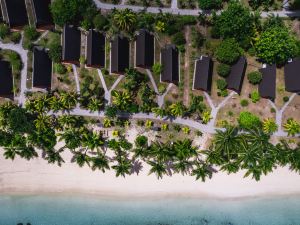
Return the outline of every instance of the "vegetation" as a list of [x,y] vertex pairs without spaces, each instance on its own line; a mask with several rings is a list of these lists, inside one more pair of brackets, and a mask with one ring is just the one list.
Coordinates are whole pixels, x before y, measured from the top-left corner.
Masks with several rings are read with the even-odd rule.
[[250,83],[255,85],[260,83],[262,79],[262,75],[261,72],[257,71],[252,72],[248,73],[247,77]]
[[261,127],[261,122],[259,118],[251,113],[246,111],[244,111],[240,113],[238,120],[239,126],[243,129],[248,129],[257,128]]
[[241,55],[241,53],[239,45],[235,40],[236,39],[226,39],[218,46],[215,53],[217,60],[221,62],[222,63],[228,64],[232,64],[238,60],[238,59]]
[[199,4],[199,6],[201,9],[208,10],[213,9],[217,9],[221,8],[222,4],[222,1],[220,0],[198,0]]
[[229,65],[225,64],[219,64],[217,68],[217,72],[219,76],[220,75],[222,77],[227,77],[229,74],[231,70],[231,67]]

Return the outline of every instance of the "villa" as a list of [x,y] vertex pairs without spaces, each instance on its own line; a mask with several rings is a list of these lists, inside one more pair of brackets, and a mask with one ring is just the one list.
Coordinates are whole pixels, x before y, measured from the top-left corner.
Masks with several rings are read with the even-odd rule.
[[266,65],[261,68],[260,71],[262,74],[262,80],[260,84],[258,89],[259,93],[262,98],[270,99],[270,100],[274,101],[276,96],[276,65],[274,64],[272,65]]
[[201,56],[200,58],[195,61],[194,75],[193,84],[193,89],[201,90],[203,91],[210,92],[212,83],[212,82],[213,62],[211,58],[212,57],[205,56]]
[[166,45],[161,51],[161,63],[163,68],[160,79],[161,82],[165,82],[177,84],[180,80],[180,77],[179,52],[176,46],[174,45]]
[[110,72],[116,74],[124,74],[125,71],[128,67],[129,69],[129,58],[130,54],[129,50],[130,46],[129,41],[126,37],[119,35],[117,35],[111,42],[111,57],[110,55],[111,61],[110,68]]
[[105,35],[101,33],[91,29],[91,31],[90,29],[86,38],[86,64],[88,67],[92,67],[101,68],[105,67]]
[[226,79],[226,80],[228,84],[227,88],[230,90],[232,90],[239,94],[240,94],[242,89],[243,83],[244,78],[247,65],[247,62],[245,57],[240,57],[238,61],[231,67],[231,70],[229,75]]
[[135,63],[136,67],[149,68],[153,67],[154,61],[154,51],[155,40],[154,36],[150,32],[145,29],[143,29],[139,31],[137,37],[136,35],[135,48]]
[[62,41],[63,50],[62,53],[62,60],[64,63],[68,63],[79,64],[80,55],[81,49],[81,34],[80,30],[76,27],[71,25],[65,25],[63,30]]
[[287,63],[284,68],[285,86],[286,91],[296,93],[300,93],[300,78],[299,74],[300,70],[300,59],[298,58],[294,59],[293,58],[292,62]]

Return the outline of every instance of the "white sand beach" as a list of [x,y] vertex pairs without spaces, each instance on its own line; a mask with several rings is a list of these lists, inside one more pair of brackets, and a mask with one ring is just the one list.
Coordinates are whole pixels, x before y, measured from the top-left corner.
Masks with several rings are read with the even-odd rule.
[[66,152],[63,156],[66,162],[61,168],[55,165],[49,165],[44,159],[40,158],[33,160],[29,162],[23,159],[17,158],[13,161],[4,159],[1,153],[0,158],[0,193],[32,194],[47,193],[52,193],[71,194],[75,193],[82,194],[94,194],[103,196],[138,197],[154,196],[158,197],[170,195],[174,196],[184,196],[215,197],[226,198],[274,195],[282,195],[299,194],[300,190],[300,175],[293,172],[286,168],[279,168],[266,177],[263,177],[259,183],[249,178],[243,178],[243,173],[228,175],[224,173],[216,173],[213,178],[204,183],[200,181],[195,181],[194,177],[177,175],[170,177],[165,176],[162,180],[159,180],[153,175],[148,176],[149,168],[143,168],[139,175],[134,174],[125,178],[116,178],[113,170],[103,173],[99,171],[91,171],[89,167],[80,168],[74,163],[70,163],[71,154]]

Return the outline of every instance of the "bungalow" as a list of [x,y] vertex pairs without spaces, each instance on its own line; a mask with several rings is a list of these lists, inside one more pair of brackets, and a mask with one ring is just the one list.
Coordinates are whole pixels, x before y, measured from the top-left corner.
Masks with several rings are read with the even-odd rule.
[[194,77],[193,82],[193,89],[201,90],[203,91],[210,92],[211,88],[212,80],[213,62],[212,63],[211,57],[205,56],[201,56],[200,58],[195,61]]
[[75,27],[71,25],[65,25],[63,30],[62,41],[62,61],[66,63],[70,63],[77,64],[79,63],[81,48],[81,32]]
[[129,59],[130,55],[129,48],[129,41],[127,38],[120,35],[118,35],[111,41],[111,45],[110,62],[111,62],[110,67],[110,73],[123,74],[128,67],[129,69]]
[[13,99],[14,95],[13,88],[13,80],[12,69],[10,63],[6,61],[2,61],[1,59],[0,64],[0,97]]
[[148,31],[144,29],[143,29],[138,32],[138,33],[136,37],[135,46],[135,66],[137,67],[146,68],[150,68],[153,66],[154,62],[154,44],[155,40],[153,34],[152,34]]
[[33,67],[32,82],[32,87],[35,88],[47,89],[51,89],[52,71],[52,62],[46,50],[40,47],[34,47],[33,52],[33,62],[32,69]]
[[37,29],[44,30],[48,30],[53,28],[54,27],[54,23],[52,18],[50,10],[51,0],[31,0],[31,2],[33,10],[33,16],[34,22],[37,28]]
[[4,22],[8,24],[10,28],[15,29],[21,29],[26,25],[28,24],[28,20],[27,11],[26,9],[25,0],[1,0],[0,3]]
[[231,67],[231,70],[229,75],[226,79],[227,83],[227,88],[234,91],[239,94],[240,94],[242,87],[246,69],[247,65],[247,62],[245,57],[240,57],[238,61]]
[[271,100],[274,101],[276,96],[276,65],[274,64],[272,65],[265,65],[259,70],[262,74],[262,81],[260,82],[258,90],[260,95],[262,98],[266,98]]
[[86,57],[87,63],[86,63],[88,67],[97,67],[95,68],[105,67],[105,35],[101,33],[91,29],[88,34],[86,38]]
[[285,86],[286,91],[290,92],[299,93],[300,93],[300,58],[296,58],[291,62],[287,63],[284,68]]
[[177,84],[180,80],[180,71],[179,58],[179,54],[178,50],[175,45],[166,45],[161,51],[161,56],[162,72],[160,77],[160,81],[163,82],[167,82]]

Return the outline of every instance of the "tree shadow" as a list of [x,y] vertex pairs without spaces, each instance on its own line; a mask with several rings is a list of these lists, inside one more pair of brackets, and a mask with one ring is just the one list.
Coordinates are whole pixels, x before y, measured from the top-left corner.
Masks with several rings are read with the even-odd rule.
[[141,171],[142,171],[143,167],[142,162],[138,160],[134,160],[132,163],[131,173],[130,171],[131,175],[132,174],[136,173],[138,176]]

